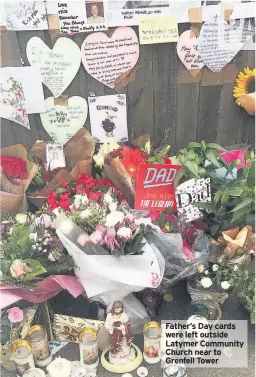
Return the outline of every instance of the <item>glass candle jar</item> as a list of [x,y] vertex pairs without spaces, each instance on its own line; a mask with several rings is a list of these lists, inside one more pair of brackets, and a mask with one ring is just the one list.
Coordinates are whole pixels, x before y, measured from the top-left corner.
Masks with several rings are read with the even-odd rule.
[[209,318],[209,309],[205,302],[194,301],[188,306],[187,311],[188,317],[195,315],[204,316],[202,317]]
[[33,368],[29,369],[29,370],[25,372],[24,377],[46,377],[46,376],[43,370],[42,370],[38,368]]
[[187,373],[185,365],[183,365],[172,363],[172,365],[165,366],[163,369],[164,375],[166,377],[187,377]]
[[91,370],[95,369],[98,365],[99,364],[98,351],[98,343],[97,334],[96,330],[89,328],[85,328],[79,335],[80,358],[80,364],[86,368],[87,370]]
[[43,367],[47,366],[52,360],[52,356],[50,352],[49,345],[47,337],[47,333],[44,327],[40,325],[35,325],[30,328],[28,334],[28,339],[31,344],[35,360],[35,364],[38,366]]
[[17,340],[12,343],[12,357],[11,357],[14,361],[16,365],[16,376],[19,377],[23,377],[26,371],[30,369],[35,367],[33,355],[31,346],[29,342],[25,340]]
[[146,362],[150,364],[154,364],[159,362],[161,358],[161,325],[157,322],[150,322],[145,325],[143,330],[144,338],[144,350],[143,355]]

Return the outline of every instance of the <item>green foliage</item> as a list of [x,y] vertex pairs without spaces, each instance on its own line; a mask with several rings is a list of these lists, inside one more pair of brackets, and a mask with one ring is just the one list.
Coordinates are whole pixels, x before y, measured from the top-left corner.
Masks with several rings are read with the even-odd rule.
[[47,271],[41,264],[38,260],[28,259],[27,259],[24,261],[32,271],[31,272],[27,272],[23,278],[22,277],[22,281],[29,281],[34,279],[34,278],[47,272]]
[[31,234],[31,228],[26,225],[14,225],[13,228],[12,233],[7,243],[3,245],[3,253],[5,257],[5,258],[13,260],[18,259],[23,259],[30,255],[31,243],[29,236],[30,232]]
[[[196,142],[192,142],[188,143],[187,148],[179,150],[177,154],[177,158],[180,164],[184,166],[175,177],[175,186],[177,186],[181,178],[185,181],[192,178],[197,179],[203,177],[211,177],[214,172],[216,168],[223,167],[230,168],[220,157],[218,151],[226,151],[223,147],[217,144],[213,143],[206,143],[205,141],[201,141],[201,143]],[[236,166],[235,164],[233,168]]]

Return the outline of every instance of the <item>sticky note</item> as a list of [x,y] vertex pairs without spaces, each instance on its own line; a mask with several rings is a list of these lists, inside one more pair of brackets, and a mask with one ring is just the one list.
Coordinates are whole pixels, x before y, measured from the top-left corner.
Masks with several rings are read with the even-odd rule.
[[139,21],[139,30],[140,44],[155,44],[162,43],[177,42],[179,38],[178,31],[177,16],[152,16],[154,17],[140,18]]

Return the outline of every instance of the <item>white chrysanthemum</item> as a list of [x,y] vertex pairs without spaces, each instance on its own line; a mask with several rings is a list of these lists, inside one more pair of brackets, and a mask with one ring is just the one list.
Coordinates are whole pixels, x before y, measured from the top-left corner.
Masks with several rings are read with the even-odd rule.
[[215,272],[219,270],[219,265],[218,264],[214,264],[212,267],[212,271]]
[[109,210],[112,211],[116,211],[117,207],[117,203],[115,202],[111,202],[113,203],[109,204]]
[[123,221],[124,217],[124,213],[120,211],[112,211],[111,213],[106,216],[105,226],[106,225],[108,227],[112,227],[114,226],[118,223]]
[[203,273],[205,269],[203,265],[199,265],[197,269],[199,273]]
[[221,285],[222,289],[226,290],[227,289],[230,287],[230,283],[228,281],[224,281],[220,283],[222,284]]
[[205,270],[204,273],[206,276],[209,275],[209,271],[207,270]]
[[212,281],[209,277],[206,277],[202,278],[200,282],[201,282],[201,284],[204,288],[208,288],[212,286]]
[[87,209],[85,210],[80,213],[80,217],[83,219],[87,218],[91,216],[91,212],[90,209]]
[[233,268],[234,271],[238,271],[238,266],[236,264]]
[[21,213],[19,215],[18,213],[15,217],[15,220],[20,224],[25,224],[28,220],[28,215],[24,213],[25,214]]

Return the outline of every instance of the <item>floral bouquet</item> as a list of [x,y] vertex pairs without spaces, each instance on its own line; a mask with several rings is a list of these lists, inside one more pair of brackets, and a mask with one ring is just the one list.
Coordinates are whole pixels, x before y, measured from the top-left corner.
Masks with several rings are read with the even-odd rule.
[[26,337],[30,327],[33,321],[36,311],[37,305],[32,305],[22,309],[18,307],[12,307],[1,311],[1,357],[0,361],[2,366],[4,366],[6,370],[13,371],[17,369],[14,362],[10,360],[11,354],[11,344],[14,340],[19,339],[23,339]]
[[155,151],[151,146],[149,136],[145,135],[140,137],[133,142],[131,147],[125,145],[118,149],[116,149],[111,152],[105,157],[104,166],[104,171],[106,175],[111,181],[124,195],[129,204],[133,204],[137,176],[140,164],[143,163],[171,164],[171,159],[167,155],[171,146],[166,146]]
[[30,156],[36,163],[38,167],[38,173],[34,178],[29,186],[27,199],[39,208],[46,202],[47,196],[61,187],[61,182],[64,181],[70,182],[76,180],[78,176],[84,173],[90,176],[92,167],[92,158],[95,148],[95,143],[88,131],[84,127],[77,132],[77,133],[64,147],[64,152],[66,159],[66,168],[58,168],[51,171],[46,162],[46,143],[42,141],[37,141],[32,148],[30,152]]
[[37,167],[33,162],[28,161],[26,148],[19,144],[1,149],[0,165],[1,169],[1,193],[0,197],[1,213],[3,215],[8,213],[14,215],[19,211],[27,210],[27,204],[25,192],[30,183],[37,171]]
[[156,248],[149,246],[143,236],[146,228],[152,221],[131,210],[118,189],[111,184],[109,180],[105,179],[96,180],[86,175],[81,175],[74,184],[62,183],[63,187],[47,197],[49,209],[53,211],[55,216],[54,224],[57,229],[57,234],[74,260],[75,266],[75,273],[82,283],[86,291],[88,297],[102,302],[107,305],[118,299],[123,299],[132,292],[139,291],[147,287],[155,287],[159,285],[163,276],[164,260]]

